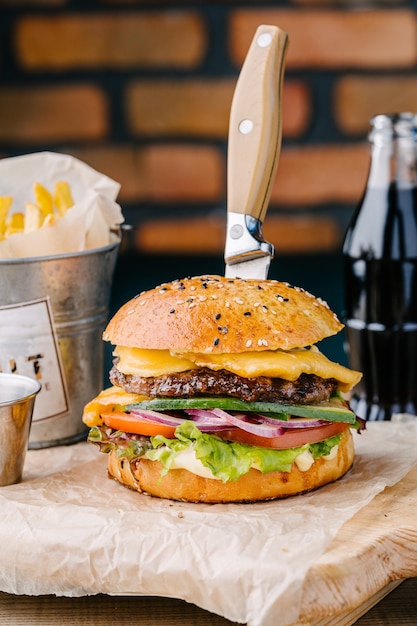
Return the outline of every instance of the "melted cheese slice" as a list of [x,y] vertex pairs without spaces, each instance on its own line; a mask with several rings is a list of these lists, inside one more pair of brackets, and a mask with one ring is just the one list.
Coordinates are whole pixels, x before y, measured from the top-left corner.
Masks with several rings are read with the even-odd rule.
[[278,350],[274,351],[249,352],[236,354],[203,354],[195,353],[173,354],[166,350],[158,350],[140,349],[118,346],[114,353],[119,359],[116,369],[127,375],[135,375],[147,377],[164,375],[184,371],[198,367],[205,367],[215,370],[225,369],[243,377],[249,378],[264,376],[294,381],[303,373],[318,375],[322,378],[333,378],[337,380],[342,391],[348,391],[359,382],[362,375],[328,359],[315,347],[308,349],[302,348],[289,351]]

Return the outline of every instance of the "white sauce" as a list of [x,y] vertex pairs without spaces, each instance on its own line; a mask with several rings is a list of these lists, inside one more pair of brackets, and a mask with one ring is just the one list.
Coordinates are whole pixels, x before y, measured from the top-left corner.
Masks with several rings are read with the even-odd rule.
[[194,447],[190,446],[183,450],[178,453],[175,457],[171,469],[185,469],[192,473],[205,478],[215,479],[218,480],[218,478],[214,476],[210,469],[204,466],[200,460],[196,458]]
[[329,461],[330,461],[336,458],[338,451],[339,446],[338,444],[334,446],[333,447],[328,455],[324,456],[323,457],[324,460]]
[[314,463],[314,459],[310,451],[306,450],[296,457],[295,462],[295,463],[299,470],[303,472],[309,470],[313,464]]

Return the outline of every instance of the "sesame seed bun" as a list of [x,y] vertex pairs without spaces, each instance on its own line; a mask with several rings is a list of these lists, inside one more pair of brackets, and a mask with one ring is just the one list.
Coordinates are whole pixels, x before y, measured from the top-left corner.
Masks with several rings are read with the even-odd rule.
[[340,331],[343,326],[326,303],[303,290],[275,280],[233,279],[213,275],[188,278],[171,282],[142,293],[122,306],[109,323],[102,337],[113,344],[129,347],[203,353],[239,353],[243,352],[281,349],[288,350],[312,345]]
[[295,463],[290,472],[275,471],[264,474],[254,468],[236,481],[224,483],[219,480],[204,478],[183,469],[171,470],[161,478],[162,465],[158,462],[142,458],[130,463],[128,459],[118,456],[116,452],[110,452],[108,459],[108,475],[124,485],[134,490],[158,497],[191,502],[223,503],[230,502],[250,502],[283,498],[307,492],[337,480],[351,468],[354,457],[354,447],[352,435],[349,429],[342,434],[336,456],[330,460],[318,458],[308,470],[300,471]]

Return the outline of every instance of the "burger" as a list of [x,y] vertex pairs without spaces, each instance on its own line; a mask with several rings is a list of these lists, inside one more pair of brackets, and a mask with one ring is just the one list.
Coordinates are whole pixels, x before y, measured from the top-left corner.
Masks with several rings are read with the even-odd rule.
[[251,502],[285,497],[303,493],[339,479],[351,468],[354,457],[352,430],[364,427],[349,407],[346,395],[361,378],[361,374],[329,360],[316,346],[318,342],[340,331],[344,327],[325,302],[304,290],[279,281],[235,278],[209,275],[175,280],[140,294],[122,306],[110,321],[102,337],[114,345],[114,363],[110,373],[111,386],[86,405],[82,420],[90,427],[88,439],[108,455],[108,474],[118,482],[137,491],[158,497],[191,502]]

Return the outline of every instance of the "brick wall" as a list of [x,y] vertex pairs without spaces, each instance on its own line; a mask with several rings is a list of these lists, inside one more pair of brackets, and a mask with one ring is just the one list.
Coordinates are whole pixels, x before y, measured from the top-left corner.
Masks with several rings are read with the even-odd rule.
[[120,202],[128,222],[137,226],[130,242],[142,253],[222,255],[224,245],[227,131],[231,99],[240,67],[257,26],[262,23],[276,24],[289,33],[290,43],[287,55],[283,107],[283,148],[264,231],[280,255],[338,251],[345,225],[365,185],[368,163],[367,131],[369,119],[374,113],[417,109],[417,3],[398,0],[365,3],[336,0],[223,1],[57,0],[0,0],[0,156],[10,156],[47,149],[72,154],[121,183]]

